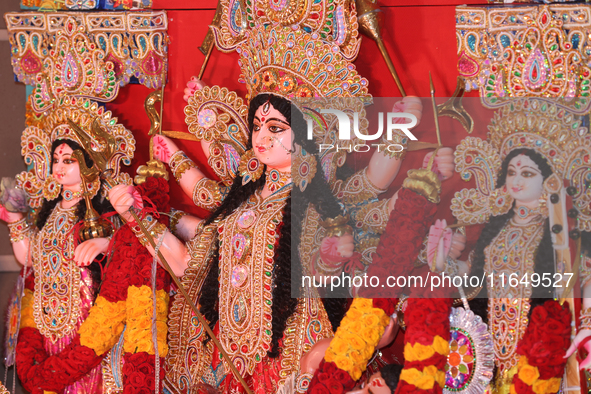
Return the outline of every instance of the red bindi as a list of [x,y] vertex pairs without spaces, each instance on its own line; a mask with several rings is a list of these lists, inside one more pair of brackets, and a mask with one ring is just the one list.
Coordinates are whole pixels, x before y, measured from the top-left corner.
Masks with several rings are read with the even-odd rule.
[[264,116],[263,118],[262,116],[261,121],[264,122],[265,120]]
[[517,163],[517,166],[520,166],[521,164],[521,163],[519,160]]

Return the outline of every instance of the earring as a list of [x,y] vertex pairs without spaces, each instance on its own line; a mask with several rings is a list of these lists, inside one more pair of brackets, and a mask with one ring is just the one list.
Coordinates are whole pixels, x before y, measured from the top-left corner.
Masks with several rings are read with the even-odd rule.
[[242,186],[246,185],[250,181],[254,182],[260,178],[263,172],[263,167],[264,167],[256,157],[253,149],[250,149],[241,157],[239,166],[238,171],[242,178]]
[[46,200],[54,200],[60,195],[61,191],[62,185],[58,183],[56,179],[50,174],[46,179],[44,183],[43,190],[43,195]]
[[292,175],[295,185],[299,187],[302,192],[304,191],[316,174],[317,168],[317,161],[314,155],[307,152],[298,144],[294,144],[295,148],[292,165]]
[[491,194],[489,198],[491,214],[494,216],[498,216],[506,213],[510,210],[513,205],[514,200],[513,199],[508,192],[507,186],[505,185],[501,188],[495,189]]

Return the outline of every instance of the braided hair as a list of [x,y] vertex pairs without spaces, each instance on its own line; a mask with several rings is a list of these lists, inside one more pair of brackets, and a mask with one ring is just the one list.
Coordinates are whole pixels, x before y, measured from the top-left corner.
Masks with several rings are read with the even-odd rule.
[[[274,257],[272,297],[272,332],[271,347],[267,355],[273,359],[280,355],[279,341],[283,336],[287,321],[295,312],[298,302],[298,298],[292,298],[292,283],[292,278],[300,278],[303,273],[299,253],[299,246],[302,230],[302,225],[308,204],[312,204],[317,212],[324,218],[337,216],[342,213],[339,205],[322,175],[323,171],[318,159],[316,176],[308,185],[304,194],[297,187],[293,188],[283,210],[283,222],[279,231],[280,236]],[[317,149],[315,142],[305,139],[306,122],[301,112],[292,106],[291,102],[281,97],[269,94],[262,94],[255,97],[250,103],[248,115],[248,129],[253,131],[255,111],[267,101],[289,121],[293,132],[293,140],[310,153],[314,153]],[[204,282],[200,299],[200,309],[213,329],[219,318],[219,243],[217,243],[212,259],[209,272]],[[218,218],[224,218],[236,210],[256,192],[265,185],[265,173],[258,180],[242,185],[242,177],[237,175],[226,198],[207,220],[206,225]],[[346,299],[323,299],[330,320],[335,331],[345,313]],[[252,149],[252,136],[250,136],[246,149]],[[299,209],[292,209],[292,201],[297,201]]]

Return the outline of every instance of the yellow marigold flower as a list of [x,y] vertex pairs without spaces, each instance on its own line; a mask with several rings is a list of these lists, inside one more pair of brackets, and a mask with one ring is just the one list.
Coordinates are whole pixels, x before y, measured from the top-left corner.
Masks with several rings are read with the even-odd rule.
[[362,312],[356,309],[354,309],[350,308],[346,313],[346,315],[345,319],[353,321],[361,319],[362,315],[363,315]]
[[449,341],[445,340],[441,336],[437,335],[434,339],[433,344],[433,349],[438,353],[442,355],[446,355],[449,354]]
[[555,377],[548,380],[549,384],[548,383],[547,393],[556,393],[559,391],[561,382],[561,378]]
[[518,394],[515,388],[515,385],[513,384],[511,384],[510,389],[510,394]]
[[418,388],[423,390],[427,390],[432,389],[435,383],[435,381],[434,376],[432,376],[428,374],[423,374],[421,377],[416,380],[415,379],[414,385]]
[[356,350],[361,350],[365,348],[367,344],[366,343],[366,342],[357,335],[351,335],[351,336],[347,338],[351,347]]
[[415,368],[411,368],[409,369],[404,369],[401,371],[400,378],[401,379],[409,383],[410,384],[415,384],[413,383],[422,377],[422,373]]
[[349,373],[350,373],[351,369],[353,366],[353,360],[346,356],[342,355],[338,356],[337,356],[333,362],[341,369]]
[[532,386],[532,390],[537,394],[545,394],[550,392],[548,390],[549,386],[549,380],[545,380],[541,379],[535,381]]
[[435,354],[435,350],[430,346],[426,346],[419,343],[415,343],[414,346],[408,343],[404,346],[404,355],[406,360],[411,361],[422,361],[427,359],[431,357]]
[[518,368],[519,369],[528,364],[528,361],[526,356],[522,355],[519,358],[517,366]]
[[32,291],[28,289],[25,289],[24,296],[21,301],[21,309],[20,324],[20,328],[30,327],[32,328],[36,328],[35,322],[34,320],[33,309],[34,295]]
[[363,323],[366,327],[373,328],[378,327],[380,323],[380,320],[376,315],[372,314],[365,314],[362,319]]
[[538,379],[540,375],[538,370],[537,367],[532,366],[528,364],[519,369],[518,376],[525,384],[532,386],[534,382]]
[[331,340],[331,342],[327,351],[329,350],[337,354],[341,354],[346,352],[349,348],[349,344],[345,342],[340,338],[336,337]]
[[362,336],[371,346],[375,347],[379,341],[380,338],[383,333],[383,329],[367,328],[361,333]]
[[355,298],[352,303],[351,308],[364,309],[369,309],[373,307],[373,301],[372,299],[362,298]]
[[359,380],[361,377],[363,372],[362,371],[358,366],[353,366],[350,371],[349,374],[352,378],[354,380]]
[[446,378],[445,372],[441,371],[437,371],[435,378],[435,380],[441,388],[445,386],[445,376]]
[[368,360],[364,357],[363,356],[361,352],[354,350],[349,353],[349,356],[354,363],[358,365],[364,365],[366,364]]

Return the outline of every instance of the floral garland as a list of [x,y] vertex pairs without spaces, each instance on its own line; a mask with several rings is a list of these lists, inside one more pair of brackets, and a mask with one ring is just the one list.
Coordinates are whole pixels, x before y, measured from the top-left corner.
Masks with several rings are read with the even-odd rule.
[[511,394],[538,394],[557,393],[560,388],[561,379],[567,360],[563,358],[570,344],[571,324],[571,316],[567,302],[562,305],[554,300],[548,300],[542,305],[537,306],[532,312],[530,321],[523,338],[519,343],[517,351],[520,356],[517,367],[517,372],[514,376],[510,389]]
[[[152,329],[153,302],[151,284],[152,256],[140,243],[129,226],[123,226],[113,237],[112,249],[117,249],[106,270],[99,295],[87,318],[80,327],[78,335],[66,349],[54,356],[48,356],[43,347],[43,338],[29,317],[32,313],[32,303],[26,301],[27,291],[23,300],[21,315],[21,333],[18,338],[16,361],[18,374],[26,390],[35,394],[45,391],[59,392],[79,379],[100,363],[104,355],[119,339],[127,323],[124,338],[123,394],[133,394],[155,388],[155,365]],[[169,298],[170,276],[159,266],[156,275],[156,285],[157,315],[156,324],[158,336],[157,340],[161,366],[168,350],[166,343],[167,328],[166,323]],[[162,211],[169,211],[168,185],[164,179],[149,178],[145,183],[137,187],[138,192]],[[32,294],[34,290],[34,282],[28,277],[24,285]],[[167,225],[167,217],[162,220]],[[164,373],[161,367],[160,376]]]
[[[352,389],[364,370],[380,339],[393,313],[402,289],[362,288],[359,293],[365,297],[389,297],[393,298],[354,299],[309,386],[311,394],[342,393]],[[410,298],[408,302],[406,343],[404,352],[406,361],[396,393],[441,392],[445,382],[445,375],[443,371],[449,350],[449,313],[451,306],[451,298],[432,299]],[[437,208],[436,204],[414,191],[404,188],[400,190],[395,210],[391,214],[384,233],[380,239],[373,262],[369,267],[367,275],[384,278],[390,275],[404,275],[410,273],[426,277],[429,271],[424,268],[414,268],[414,263]],[[424,297],[423,289],[412,289],[411,297]],[[445,297],[448,289],[440,288],[434,296]],[[397,253],[392,255],[392,249]]]
[[404,368],[401,373],[396,393],[414,393],[418,392],[433,393],[441,393],[445,383],[445,374],[444,369],[449,351],[449,338],[450,334],[449,315],[452,302],[451,298],[409,298],[405,314],[406,325],[404,353],[405,363]]

